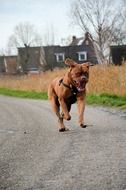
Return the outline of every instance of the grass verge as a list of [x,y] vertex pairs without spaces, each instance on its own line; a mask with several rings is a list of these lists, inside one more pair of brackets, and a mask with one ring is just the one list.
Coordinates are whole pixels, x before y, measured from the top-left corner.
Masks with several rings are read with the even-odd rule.
[[112,95],[104,93],[103,94],[97,95],[95,95],[91,94],[87,96],[87,103],[90,104],[102,105],[109,106],[113,106],[122,108],[126,109],[126,96],[122,96]]
[[16,97],[25,98],[36,99],[40,99],[47,100],[48,96],[47,98],[47,93],[46,92],[42,92],[28,91],[15,90],[4,88],[0,88],[0,94],[8,96]]
[[[99,95],[93,94],[91,94],[87,95],[87,104],[96,105],[112,106],[119,107],[125,109],[126,109],[126,96],[109,95],[109,94],[104,93]],[[42,92],[28,91],[15,90],[4,88],[0,88],[0,94],[8,96],[24,98],[37,99],[41,99],[46,100],[48,99],[47,94],[46,92]]]

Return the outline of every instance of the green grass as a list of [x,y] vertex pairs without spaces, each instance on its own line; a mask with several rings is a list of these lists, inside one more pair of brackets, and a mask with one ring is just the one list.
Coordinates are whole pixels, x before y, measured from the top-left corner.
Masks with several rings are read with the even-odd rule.
[[[95,94],[91,94],[87,95],[87,100],[86,98],[87,104],[96,105],[112,106],[119,107],[126,109],[126,96],[124,96],[110,95],[105,93],[103,94],[97,95]],[[28,91],[15,90],[4,88],[0,88],[0,94],[8,96],[18,97],[22,98],[39,99],[46,100],[48,99],[47,94],[46,92],[42,92]]]
[[4,88],[0,88],[0,94],[8,96],[16,97],[25,98],[36,99],[40,99],[47,100],[47,93],[46,92],[42,92],[28,91],[15,90]]
[[120,107],[126,109],[126,96],[122,96],[112,95],[104,93],[103,94],[97,95],[96,94],[92,95],[88,95],[87,98],[87,103],[90,104],[103,105],[107,106],[111,106]]

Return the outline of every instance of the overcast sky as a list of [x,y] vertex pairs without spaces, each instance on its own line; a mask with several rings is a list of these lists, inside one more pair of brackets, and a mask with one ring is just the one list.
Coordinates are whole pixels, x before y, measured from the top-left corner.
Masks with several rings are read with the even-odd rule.
[[13,32],[15,26],[21,22],[25,22],[27,21],[34,25],[37,29],[42,35],[45,34],[46,30],[50,29],[52,26],[56,37],[55,38],[56,43],[60,43],[60,42],[62,38],[66,38],[71,35],[77,35],[77,37],[80,33],[79,30],[73,28],[73,25],[71,28],[70,23],[69,15],[70,7],[70,2],[73,0],[0,0],[0,49],[5,48],[9,37]]

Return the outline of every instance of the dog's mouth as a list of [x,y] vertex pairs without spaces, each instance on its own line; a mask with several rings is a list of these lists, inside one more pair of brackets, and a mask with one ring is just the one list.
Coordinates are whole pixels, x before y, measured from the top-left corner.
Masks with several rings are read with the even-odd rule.
[[78,91],[79,92],[83,92],[85,90],[86,82],[84,81],[74,81],[76,87]]

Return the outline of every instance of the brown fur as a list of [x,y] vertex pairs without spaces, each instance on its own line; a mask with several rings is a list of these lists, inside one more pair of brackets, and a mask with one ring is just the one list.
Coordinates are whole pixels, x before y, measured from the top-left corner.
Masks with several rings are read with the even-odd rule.
[[89,62],[82,64],[78,64],[69,58],[65,60],[65,64],[68,65],[69,65],[70,68],[66,73],[64,77],[61,77],[55,78],[49,86],[48,91],[48,96],[51,102],[53,109],[57,116],[59,121],[59,131],[61,131],[62,132],[67,130],[63,122],[63,119],[70,120],[71,118],[70,114],[69,113],[71,108],[71,104],[75,103],[77,100],[78,110],[78,117],[80,127],[85,128],[83,127],[87,127],[84,124],[84,112],[85,106],[86,86],[87,81],[88,83],[89,71],[89,67],[90,63]]

